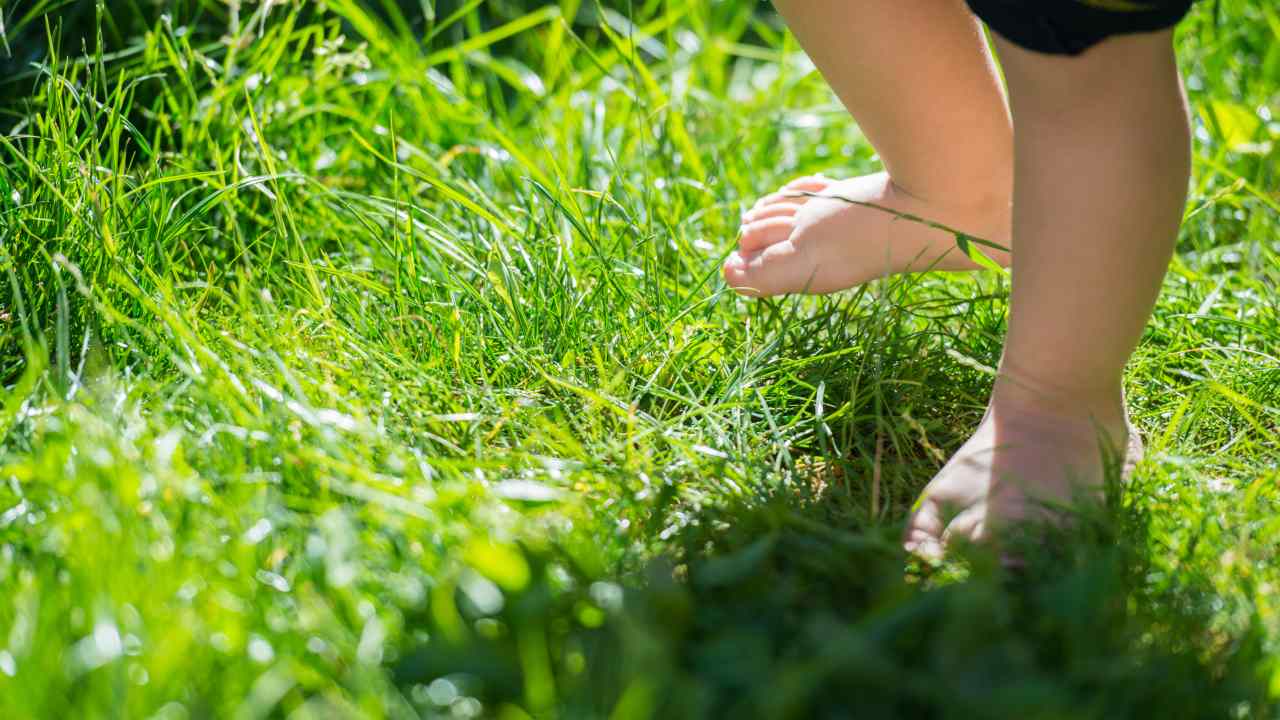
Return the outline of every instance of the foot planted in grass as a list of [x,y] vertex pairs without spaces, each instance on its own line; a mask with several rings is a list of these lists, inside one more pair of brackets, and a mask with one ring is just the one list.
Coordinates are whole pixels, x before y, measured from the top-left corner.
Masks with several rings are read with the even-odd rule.
[[[876,278],[899,273],[933,270],[964,271],[980,267],[959,248],[954,230],[1007,248],[1010,222],[1009,193],[968,189],[941,201],[919,197],[896,185],[885,172],[839,181],[816,176],[797,179],[759,201],[743,216],[737,250],[726,259],[723,270],[727,284],[743,295],[763,297],[799,292],[824,294],[854,287]],[[1009,266],[1008,253],[983,246],[982,252],[1002,266]]]
[[1126,478],[1143,455],[1141,440],[1128,419],[1121,390],[1101,394],[1102,401],[1088,401],[1089,393],[1067,394],[1031,392],[1002,376],[980,427],[925,488],[907,525],[904,542],[909,553],[936,560],[955,542],[998,543],[1002,533],[1030,522],[1069,522],[1070,509],[1078,503],[1102,500],[1107,477]]

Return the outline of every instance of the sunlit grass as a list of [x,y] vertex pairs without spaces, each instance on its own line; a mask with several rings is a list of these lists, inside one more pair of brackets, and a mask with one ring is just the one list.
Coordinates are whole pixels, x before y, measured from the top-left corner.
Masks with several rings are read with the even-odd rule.
[[1112,513],[1090,514],[1013,578],[979,555],[936,569],[906,561],[895,539],[915,494],[979,419],[1003,332],[1008,279],[998,274],[901,278],[829,298],[750,303],[727,292],[716,274],[743,206],[794,174],[867,172],[874,156],[767,7],[744,3],[451,5],[339,2],[246,4],[190,1],[163,16],[130,3],[22,3],[5,8],[0,85],[0,369],[5,387],[0,430],[0,717],[1273,717],[1280,692],[1276,488],[1280,475],[1280,15],[1242,0],[1200,6],[1179,37],[1197,119],[1196,178],[1179,254],[1127,387],[1151,455]]

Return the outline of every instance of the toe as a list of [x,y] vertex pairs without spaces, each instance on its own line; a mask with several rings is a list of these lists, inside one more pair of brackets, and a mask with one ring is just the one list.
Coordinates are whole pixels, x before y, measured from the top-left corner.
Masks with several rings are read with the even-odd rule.
[[966,509],[959,514],[951,521],[943,532],[941,538],[941,543],[944,548],[951,547],[957,542],[976,544],[984,542],[987,537],[986,514],[986,507],[981,505]]
[[822,292],[813,286],[815,269],[805,253],[786,239],[755,253],[741,252],[726,262],[725,277],[728,284],[741,294],[757,297],[767,297],[798,292]]
[[781,203],[802,205],[810,199],[805,193],[815,193],[824,191],[833,184],[832,180],[818,176],[809,176],[791,181],[775,192],[764,196],[756,203],[756,209]]
[[749,211],[743,215],[743,223],[746,224],[773,217],[788,217],[793,215],[802,207],[802,203],[796,202],[781,202],[765,206]]
[[942,537],[946,527],[943,523],[940,506],[926,496],[920,503],[919,507],[908,521],[903,540],[904,548],[907,552],[928,559],[937,559],[942,556],[943,548]]
[[833,180],[820,176],[815,175],[798,178],[789,182],[777,191],[763,196],[757,200],[752,209],[758,209],[779,203],[803,205],[809,198],[802,193],[815,193],[824,191],[834,184]]
[[745,253],[756,253],[770,246],[787,239],[791,234],[794,228],[794,217],[789,215],[764,218],[758,221],[749,223],[743,226],[739,240],[739,249]]
[[803,204],[808,198],[800,193],[805,191],[784,189],[766,195],[761,197],[751,209],[755,210],[779,203],[794,203]]
[[748,258],[734,250],[725,260],[722,267],[722,274],[727,284],[733,289],[743,295],[754,296],[758,295],[750,285],[749,281]]
[[821,176],[808,176],[793,180],[783,187],[784,191],[820,192],[830,186],[833,182],[832,180]]

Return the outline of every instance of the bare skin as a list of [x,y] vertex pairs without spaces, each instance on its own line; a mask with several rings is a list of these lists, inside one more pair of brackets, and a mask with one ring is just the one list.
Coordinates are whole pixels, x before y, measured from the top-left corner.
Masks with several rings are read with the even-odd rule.
[[1101,491],[1105,456],[1121,456],[1131,466],[1142,452],[1126,416],[1121,374],[1152,311],[1182,217],[1190,169],[1190,133],[1186,103],[1172,48],[1172,31],[1111,38],[1077,58],[1047,57],[998,41],[1009,84],[1017,135],[1013,234],[1017,243],[1006,348],[988,412],[978,430],[925,489],[906,530],[906,548],[923,555],[939,555],[954,538],[982,541],[1052,505]]
[[1008,339],[988,411],[975,433],[925,489],[908,522],[904,542],[910,552],[937,556],[954,540],[988,541],[1005,528],[1100,490],[1110,457],[1132,467],[1142,452],[1125,410],[1121,375],[1153,307],[1180,223],[1190,169],[1187,107],[1171,46],[1171,31],[1111,38],[1076,58],[1043,55],[997,40],[1009,87],[1012,120],[975,21],[959,0],[919,0],[890,4],[862,0],[785,0],[778,9],[884,160],[886,173],[839,182],[806,177],[763,199],[745,215],[738,249],[724,264],[728,284],[748,296],[837,291],[890,273],[928,269],[971,270],[949,234],[896,219],[889,212],[799,194],[839,195],[927,218],[1014,249],[993,259],[1014,265]]
[[[1008,248],[1009,201],[1003,199],[956,201],[946,198],[930,201],[910,194],[891,180],[886,172],[840,181],[814,177],[798,179],[761,200],[744,215],[738,250],[728,258],[723,269],[727,282],[741,293],[756,297],[798,292],[821,294],[844,290],[890,274],[931,270],[968,271],[980,267],[959,250],[953,233],[897,215],[893,211],[925,219]],[[1009,263],[1009,253],[982,247],[987,256],[1006,267]],[[830,198],[799,194],[807,192]]]
[[[799,192],[827,193],[916,215],[1008,247],[1012,185],[1012,130],[1003,91],[978,23],[961,0],[911,0],[902,4],[868,0],[779,0],[776,4],[796,36],[879,153],[887,172],[836,182],[819,178],[802,178],[762,199],[744,216],[738,250],[725,261],[724,273],[728,284],[746,295],[767,296],[797,292],[825,293],[845,289],[888,274],[932,269],[969,271],[978,267],[959,252],[953,235],[885,212],[836,200],[811,199]],[[1008,265],[1008,254],[988,251],[993,260]]]

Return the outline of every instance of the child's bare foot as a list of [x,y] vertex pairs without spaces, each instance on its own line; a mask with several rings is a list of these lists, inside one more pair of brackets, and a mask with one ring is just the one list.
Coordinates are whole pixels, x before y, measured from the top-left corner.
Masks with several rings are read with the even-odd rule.
[[[893,183],[885,172],[841,181],[817,177],[801,178],[762,198],[743,217],[738,249],[727,258],[723,269],[727,284],[746,296],[768,296],[800,292],[823,294],[854,287],[876,278],[900,272],[935,270],[971,270],[979,267],[959,250],[954,234],[882,210],[841,200],[800,195],[804,192],[843,197],[919,217],[1008,248],[1010,201],[1007,191],[973,192],[938,202],[915,197]],[[1009,254],[983,247],[983,252],[1002,265],[1009,265]]]
[[908,551],[928,558],[939,558],[949,544],[958,539],[981,543],[1022,520],[1052,519],[1054,508],[1065,509],[1078,500],[1101,497],[1109,463],[1125,477],[1142,456],[1142,445],[1123,408],[1122,394],[1116,393],[1117,400],[1106,404],[1110,418],[1102,419],[1086,405],[1072,400],[1051,403],[1029,402],[1017,392],[1002,391],[999,387],[979,428],[926,487],[907,526],[904,545]]

